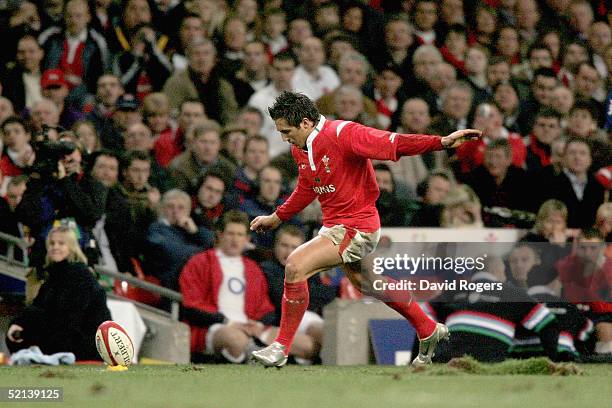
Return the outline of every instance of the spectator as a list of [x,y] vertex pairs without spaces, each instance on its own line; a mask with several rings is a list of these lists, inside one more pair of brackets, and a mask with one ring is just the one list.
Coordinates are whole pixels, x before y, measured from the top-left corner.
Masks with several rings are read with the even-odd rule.
[[180,190],[174,189],[163,194],[161,201],[159,219],[150,225],[147,233],[145,253],[145,271],[159,278],[162,285],[173,290],[178,289],[180,271],[188,260],[197,253],[212,247],[214,240],[214,235],[212,231],[202,226],[197,226],[190,216],[191,206],[191,199],[188,194]]
[[116,104],[120,96],[124,94],[124,90],[118,77],[112,74],[103,74],[97,79],[96,98],[96,102],[88,113],[87,115],[87,119],[94,123],[95,126],[98,133],[103,131],[105,123],[111,116],[116,108]]
[[65,103],[69,93],[68,84],[64,78],[64,73],[59,69],[49,69],[44,72],[41,79],[42,96],[54,102],[60,113],[59,122],[59,126],[65,129],[69,129],[76,122],[84,119],[84,114]]
[[[438,49],[431,45],[422,45],[417,48],[413,54],[412,61],[414,77],[410,87],[407,91],[408,95],[417,96],[423,96],[429,91],[429,83],[437,71],[438,67],[443,61],[442,55]],[[400,69],[398,72],[403,72]]]
[[533,172],[538,170],[551,164],[551,145],[554,140],[561,136],[561,118],[559,113],[551,108],[539,111],[535,119],[533,128],[529,138],[529,144],[527,150],[526,167],[528,172]]
[[523,47],[522,52],[526,51],[527,47],[536,40],[538,33],[537,28],[541,18],[540,10],[535,0],[517,0],[515,7],[515,12],[517,20],[517,26],[519,30],[520,40],[519,40]]
[[385,164],[381,163],[374,166],[377,184],[380,192],[376,202],[376,206],[379,212],[382,226],[395,227],[405,226],[406,210],[405,212],[406,203],[401,201],[396,193],[395,182],[390,168]]
[[[154,23],[155,4],[146,0],[123,0],[119,6],[120,11],[113,19],[113,35],[109,43],[109,45],[113,53],[117,54],[123,51],[130,51],[132,45],[129,40],[142,25],[150,25]],[[168,37],[164,35],[159,35],[157,39],[157,48],[163,52],[168,42]]]
[[192,217],[197,225],[213,230],[224,213],[234,205],[227,194],[228,181],[225,175],[211,168],[204,174],[196,187],[195,203],[195,207],[192,212]]
[[488,91],[492,92],[497,85],[503,82],[509,82],[511,78],[511,70],[509,61],[505,57],[495,56],[488,60],[488,62],[486,75],[487,79]]
[[0,96],[0,123],[4,122],[7,118],[15,115],[15,113],[12,102],[7,98],[2,96]]
[[73,230],[66,227],[57,227],[50,231],[46,241],[47,252],[45,270],[48,276],[31,305],[12,321],[7,332],[6,342],[11,352],[37,345],[45,355],[61,352],[73,352],[77,360],[101,360],[94,341],[96,329],[104,321],[111,320],[111,316],[106,304],[106,296],[104,290],[100,287],[91,271],[87,267],[87,259],[79,247]]
[[187,57],[190,64],[186,70],[174,73],[165,83],[163,91],[170,98],[170,106],[174,109],[179,108],[184,100],[191,99],[198,99],[203,103],[207,117],[218,121],[223,124],[231,122],[237,112],[237,105],[233,89],[230,83],[223,79],[216,62],[217,52],[213,43],[207,39],[200,39],[191,43],[187,49]]
[[442,95],[442,112],[434,118],[429,131],[434,134],[446,134],[455,130],[468,128],[467,118],[471,108],[473,99],[473,91],[470,85],[463,81],[460,81],[448,87]]
[[496,55],[502,56],[508,60],[511,65],[516,65],[520,63],[521,59],[519,37],[517,29],[510,25],[508,25],[499,27],[495,35],[494,41],[494,47]]
[[101,150],[95,153],[91,159],[91,176],[106,187],[108,191],[104,208],[104,213],[97,222],[92,231],[101,255],[101,265],[109,270],[117,272],[125,272],[132,271],[131,258],[135,258],[134,236],[136,232],[133,224],[128,201],[122,187],[119,183],[119,172],[120,160],[116,153],[109,150]]
[[[342,55],[338,63],[338,71],[341,85],[349,85],[354,87],[363,91],[368,78],[369,64],[363,55],[356,52],[351,52]],[[332,92],[322,96],[315,102],[321,114],[326,115],[332,114],[335,109],[335,101],[337,89]],[[363,100],[364,110],[370,118],[376,118],[377,114],[377,108],[373,100],[364,95]],[[285,147],[286,145],[283,141]]]
[[163,135],[167,138],[171,136],[175,126],[170,117],[170,109],[168,97],[161,92],[154,92],[145,97],[142,104],[142,111],[144,122],[152,132],[155,141]]
[[601,86],[601,79],[597,70],[594,66],[587,62],[583,62],[578,66],[573,84],[573,88],[576,99],[589,101],[597,107],[597,115],[596,119],[603,125],[603,118],[604,114],[602,101],[605,99],[606,94]]
[[237,191],[241,204],[246,198],[251,198],[256,194],[257,188],[257,178],[261,170],[270,164],[270,158],[268,140],[261,136],[252,136],[247,139],[245,145],[244,165],[238,169],[234,186]]
[[587,40],[589,28],[592,26],[594,19],[594,13],[590,3],[585,0],[575,0],[570,3],[568,10],[569,23],[577,38],[583,40]]
[[333,91],[340,85],[340,81],[335,71],[325,64],[325,53],[321,40],[316,37],[311,37],[306,39],[302,42],[297,50],[299,64],[296,68],[292,81],[294,91],[303,93],[313,100],[317,100],[322,96]]
[[20,112],[27,108],[31,108],[34,103],[42,98],[42,92],[40,83],[42,71],[41,64],[44,57],[44,52],[34,36],[26,35],[17,41],[16,63],[14,67],[3,72],[0,76],[0,83],[7,84],[11,84],[3,90],[3,95],[12,101],[15,111]]
[[497,83],[493,90],[493,101],[499,108],[503,118],[503,126],[511,132],[522,135],[528,133],[523,128],[522,124],[518,120],[520,113],[519,98],[517,90],[509,81]]
[[20,175],[27,171],[27,168],[33,164],[35,157],[34,151],[30,143],[31,137],[31,132],[26,122],[20,118],[15,116],[11,116],[2,122],[1,126],[2,140],[4,147],[0,162],[0,171],[3,177],[12,177]]
[[[16,209],[22,199],[27,187],[28,176],[22,175],[13,177],[7,182],[6,195],[0,199],[0,232],[24,239],[29,239],[25,233],[24,226],[18,219],[16,213]],[[0,244],[0,253],[4,255],[8,250],[6,243]],[[18,249],[14,256],[18,260],[23,260],[23,253]]]
[[[142,123],[134,123],[128,127],[124,135],[124,151],[139,151],[144,153],[149,156],[153,156],[153,147],[154,143],[152,133],[148,127]],[[157,162],[153,160],[150,167],[150,175],[148,180],[151,185],[163,192],[167,191],[170,187],[171,183],[167,169],[162,168]]]
[[196,255],[189,260],[181,272],[179,284],[185,307],[191,309],[191,315],[188,321],[191,327],[191,353],[203,353],[221,356],[227,361],[234,363],[241,363],[245,361],[249,350],[255,347],[254,338],[261,338],[265,330],[264,324],[269,325],[275,320],[274,309],[268,296],[268,286],[263,273],[256,263],[242,254],[248,241],[248,219],[244,213],[232,211],[225,215],[217,247]]
[[[335,103],[334,112],[329,116],[334,119],[350,121],[360,123],[364,125],[379,128],[381,125],[377,123],[375,118],[369,117],[365,111],[363,103],[364,97],[363,93],[358,89],[349,85],[343,85],[336,90],[334,99]],[[390,124],[390,117],[385,117],[385,118]],[[395,105],[397,105],[397,100],[395,100]]]
[[[258,173],[258,194],[250,198],[246,198],[240,205],[240,210],[245,212],[251,221],[258,216],[268,214],[274,211],[274,209],[283,203],[286,198],[281,195],[283,191],[282,176],[280,170],[271,166],[266,166]],[[272,249],[275,232],[271,231],[263,233],[253,233],[251,237],[251,241],[260,248],[267,249]],[[298,221],[292,220],[295,225]]]
[[497,15],[496,10],[486,4],[480,4],[474,13],[475,17],[474,26],[472,30],[468,34],[468,44],[473,45],[478,44],[485,47],[492,47],[493,36],[497,25]]
[[283,34],[287,27],[286,18],[286,14],[281,8],[272,8],[264,11],[264,15],[262,40],[266,45],[267,49],[274,57],[279,53],[287,50],[289,45],[287,39]]
[[264,43],[260,41],[253,41],[248,43],[244,47],[244,60],[241,67],[237,71],[234,77],[231,78],[231,82],[234,89],[238,106],[242,107],[246,105],[251,97],[255,92],[264,88],[270,83],[268,55],[267,57]]
[[[340,59],[345,55],[353,53],[358,53],[358,47],[355,43],[355,38],[342,33],[332,32],[325,36],[324,40],[327,53],[327,62],[331,68],[333,68],[340,76],[339,67]],[[340,79],[342,83],[342,78],[340,78]]]
[[478,103],[486,98],[485,94],[488,85],[486,73],[486,69],[488,62],[488,57],[487,52],[483,48],[476,46],[470,46],[466,52],[465,67],[467,75],[467,80],[474,89],[475,95],[475,102]]
[[612,153],[612,147],[605,132],[597,127],[597,107],[590,101],[577,100],[570,110],[567,127],[564,131],[568,137],[577,137],[585,139],[591,148],[594,169],[598,169],[609,164]]
[[534,43],[529,48],[526,56],[527,61],[519,65],[515,65],[512,70],[512,76],[520,84],[520,93],[522,97],[527,98],[529,94],[529,85],[534,79],[534,72],[541,68],[553,68],[553,60],[552,53],[547,45],[543,43]]
[[531,85],[531,93],[528,100],[524,100],[520,106],[519,123],[524,123],[525,129],[531,129],[533,125],[533,121],[537,112],[544,107],[552,107],[552,94],[558,83],[554,71],[550,68],[540,68],[534,72],[534,79]]
[[152,160],[150,155],[143,151],[133,150],[135,151],[128,151],[124,159],[122,170],[123,181],[122,183],[130,209],[131,219],[131,223],[134,227],[135,232],[133,241],[136,249],[136,253],[140,254],[144,252],[146,233],[149,227],[157,218],[157,207],[161,198],[160,190],[150,184],[149,180],[151,176]]
[[406,224],[415,227],[435,227],[440,226],[441,215],[443,207],[442,204],[451,190],[455,187],[455,180],[449,172],[437,170],[432,172],[428,175],[427,179],[419,184],[417,189],[418,199],[409,202],[406,220]]
[[398,110],[403,104],[406,98],[402,90],[403,81],[401,72],[399,72],[396,66],[391,65],[382,68],[375,74],[374,85],[369,95],[376,105],[377,114],[374,118],[378,124],[377,128],[384,129],[389,129],[392,125],[393,121],[397,122],[396,118],[400,112]]
[[[483,164],[475,169],[466,177],[466,181],[478,196],[482,205],[490,209],[496,207],[506,208],[516,210],[522,210],[526,208],[527,204],[523,194],[527,180],[524,170],[512,165],[512,148],[506,139],[497,139],[490,142],[485,148]],[[492,217],[487,217],[484,225],[491,226],[504,226],[502,225],[494,225],[495,221]]]
[[[285,275],[284,270],[289,254],[305,241],[304,233],[297,227],[290,225],[285,225],[277,232],[274,247],[274,256],[272,260],[264,261],[261,265],[268,283],[270,299],[275,308],[276,320],[276,326],[280,323],[282,295]],[[324,283],[319,274],[308,279],[310,298],[308,308],[298,330],[298,334],[309,336],[315,350],[320,349],[322,341],[323,320],[321,316],[324,307],[335,299],[337,289]]]
[[175,187],[184,191],[193,192],[201,175],[210,168],[216,168],[232,180],[235,176],[236,168],[231,162],[218,154],[221,148],[220,135],[221,128],[215,121],[207,121],[202,124],[194,126],[188,133],[186,142],[187,146],[187,150],[175,158],[170,164],[169,169],[172,176]]
[[239,16],[228,16],[223,25],[220,47],[219,58],[219,67],[224,76],[228,78],[233,78],[242,65],[244,57],[244,47],[247,41],[246,29],[246,24]]
[[87,121],[78,121],[73,125],[72,130],[80,144],[82,144],[84,149],[84,153],[87,158],[95,151],[99,150],[101,147],[99,139],[96,130],[94,126],[91,122]]
[[248,136],[254,136],[260,134],[263,123],[263,114],[260,109],[254,108],[256,107],[246,106],[241,110],[236,119],[236,124],[246,129]]
[[176,71],[181,71],[187,68],[188,64],[186,56],[186,50],[189,44],[195,40],[201,39],[205,37],[205,32],[202,18],[198,14],[192,13],[188,13],[181,19],[178,36],[178,41],[172,54],[171,61],[175,72]]
[[142,116],[139,109],[140,104],[133,94],[122,94],[117,100],[115,108],[110,117],[106,122],[100,135],[100,139],[103,147],[109,149],[117,151],[122,151],[124,142],[123,135],[126,130],[133,124],[142,122]]
[[106,41],[102,35],[89,26],[91,19],[90,9],[86,0],[69,0],[65,5],[64,13],[65,17],[65,29],[57,26],[51,27],[43,32],[39,38],[39,42],[45,50],[45,57],[44,64],[45,69],[59,69],[63,71],[70,90],[70,100],[75,102],[75,106],[80,107],[79,103],[83,103],[88,94],[95,95],[98,78],[109,68],[109,55]]
[[188,130],[195,125],[201,123],[207,118],[203,104],[197,99],[187,99],[180,103],[178,118],[178,126],[173,132],[161,134],[154,142],[155,157],[158,163],[163,167],[167,167],[174,158],[185,151],[185,136]]
[[304,40],[313,36],[311,24],[308,20],[301,18],[295,18],[290,21],[288,25],[287,35],[287,39],[289,43],[289,48],[290,52],[294,55],[296,54],[296,49],[302,44]]
[[576,39],[564,45],[562,52],[562,66],[558,73],[558,77],[563,85],[573,88],[574,76],[578,67],[581,63],[589,61],[589,55],[587,47],[582,41]]
[[419,45],[437,45],[438,41],[434,27],[436,26],[438,19],[438,5],[436,1],[430,0],[418,0],[413,8],[413,19],[415,26],[414,36],[416,41]]
[[605,60],[606,49],[612,44],[612,30],[606,22],[602,21],[596,21],[590,27],[588,33],[588,42],[593,51],[593,62],[601,78],[607,78],[611,73],[606,65]]
[[158,47],[156,39],[156,33],[152,27],[147,25],[140,25],[130,38],[130,50],[121,52],[115,56],[112,65],[113,73],[120,78],[121,83],[126,92],[134,94],[139,101],[143,101],[146,96],[153,92],[160,91],[172,72],[172,66],[169,60]]
[[457,157],[460,162],[460,169],[465,174],[483,163],[484,153],[485,146],[495,140],[505,139],[511,148],[512,154],[511,158],[513,165],[520,168],[524,167],[527,151],[521,136],[515,133],[510,133],[503,125],[503,120],[500,110],[496,105],[485,103],[479,106],[475,114],[473,126],[484,130],[485,136],[481,139],[467,142],[458,148],[456,153]]
[[[427,177],[428,168],[434,168],[442,164],[444,157],[435,153],[431,155],[419,156],[409,156],[395,162],[384,162],[391,170],[400,192],[402,188],[414,191],[417,185]],[[400,125],[396,130],[398,133],[411,134],[426,134],[427,130],[431,123],[428,104],[422,98],[410,98],[403,104],[401,116]]]
[[440,219],[440,226],[446,228],[464,228],[468,227],[475,228],[483,228],[481,212],[482,207],[478,197],[474,191],[468,185],[459,185],[451,189],[442,202],[443,207]]
[[587,142],[581,139],[570,139],[567,143],[565,151],[562,172],[551,180],[544,188],[546,197],[557,199],[565,203],[568,209],[568,226],[572,228],[589,228],[594,224],[596,210],[603,201],[603,188],[588,171],[592,162],[591,150]]
[[442,106],[442,100],[441,96],[447,88],[456,83],[457,79],[457,73],[455,69],[451,64],[445,63],[440,63],[434,71],[432,75],[427,79],[428,88],[423,97],[427,102],[432,116],[441,112]]
[[597,342],[595,346],[595,353],[607,354],[612,352],[612,341],[610,315],[612,311],[610,276],[612,269],[612,259],[605,257],[604,253],[605,245],[602,238],[596,230],[590,229],[579,234],[575,252],[559,261],[556,265],[559,277],[563,285],[563,296],[571,302],[585,304],[588,311],[588,315],[595,324],[597,336]]
[[464,60],[467,49],[467,35],[465,25],[454,24],[450,26],[449,25],[443,45],[440,49],[440,51],[446,61],[451,64],[460,72],[465,75],[466,73]]
[[[33,104],[30,112],[33,135],[43,131],[43,126],[47,126],[49,128],[56,128],[59,126],[60,112],[58,108],[53,101],[43,98]],[[57,138],[56,132],[53,137]]]
[[575,98],[573,92],[567,87],[563,85],[558,85],[554,90],[552,96],[552,108],[561,114],[561,125],[562,129],[566,129],[569,113],[575,102]]
[[222,156],[238,167],[243,165],[244,160],[244,154],[246,141],[248,137],[246,129],[241,127],[233,126],[224,127],[221,137],[222,148],[220,152]]

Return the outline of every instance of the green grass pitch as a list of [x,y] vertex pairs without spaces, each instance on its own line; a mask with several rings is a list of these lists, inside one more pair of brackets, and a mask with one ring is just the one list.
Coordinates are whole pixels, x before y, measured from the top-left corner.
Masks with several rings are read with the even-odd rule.
[[250,365],[150,366],[135,366],[124,372],[109,372],[98,366],[48,367],[0,367],[0,386],[64,387],[64,401],[60,403],[0,403],[0,407],[127,407],[131,408],[150,407],[168,408],[185,407],[295,408],[422,407],[520,407],[609,407],[612,402],[612,365],[578,365],[579,375],[539,375],[509,374],[525,372],[511,365],[484,366],[474,372],[470,367],[458,369],[437,365],[418,373],[406,367],[362,366],[358,367],[300,366],[289,366],[279,370]]

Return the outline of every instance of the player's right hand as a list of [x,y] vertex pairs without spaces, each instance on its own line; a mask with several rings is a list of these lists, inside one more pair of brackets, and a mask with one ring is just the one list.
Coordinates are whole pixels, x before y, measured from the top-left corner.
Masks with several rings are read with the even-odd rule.
[[282,222],[278,216],[274,213],[267,216],[259,216],[254,219],[253,220],[250,225],[250,230],[260,233],[268,230],[277,228]]

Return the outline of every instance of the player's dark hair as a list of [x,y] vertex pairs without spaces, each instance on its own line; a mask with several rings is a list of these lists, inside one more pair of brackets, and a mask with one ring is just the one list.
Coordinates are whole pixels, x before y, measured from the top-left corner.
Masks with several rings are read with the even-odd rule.
[[235,210],[230,210],[224,214],[221,222],[220,227],[222,232],[226,230],[227,226],[232,223],[244,225],[247,231],[249,230],[250,226],[249,218],[247,214],[241,211]]
[[281,119],[285,119],[290,127],[299,127],[303,119],[308,119],[316,124],[319,120],[320,114],[314,103],[304,94],[286,91],[283,91],[276,99],[272,107],[268,108],[269,114],[273,120]]

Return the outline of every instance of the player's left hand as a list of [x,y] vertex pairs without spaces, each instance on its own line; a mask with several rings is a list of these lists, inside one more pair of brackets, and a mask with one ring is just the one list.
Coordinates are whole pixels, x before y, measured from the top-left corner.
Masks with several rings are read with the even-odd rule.
[[462,130],[458,130],[445,137],[442,137],[441,142],[442,146],[446,148],[456,148],[465,142],[471,140],[476,140],[482,137],[482,131],[475,129],[466,129]]

